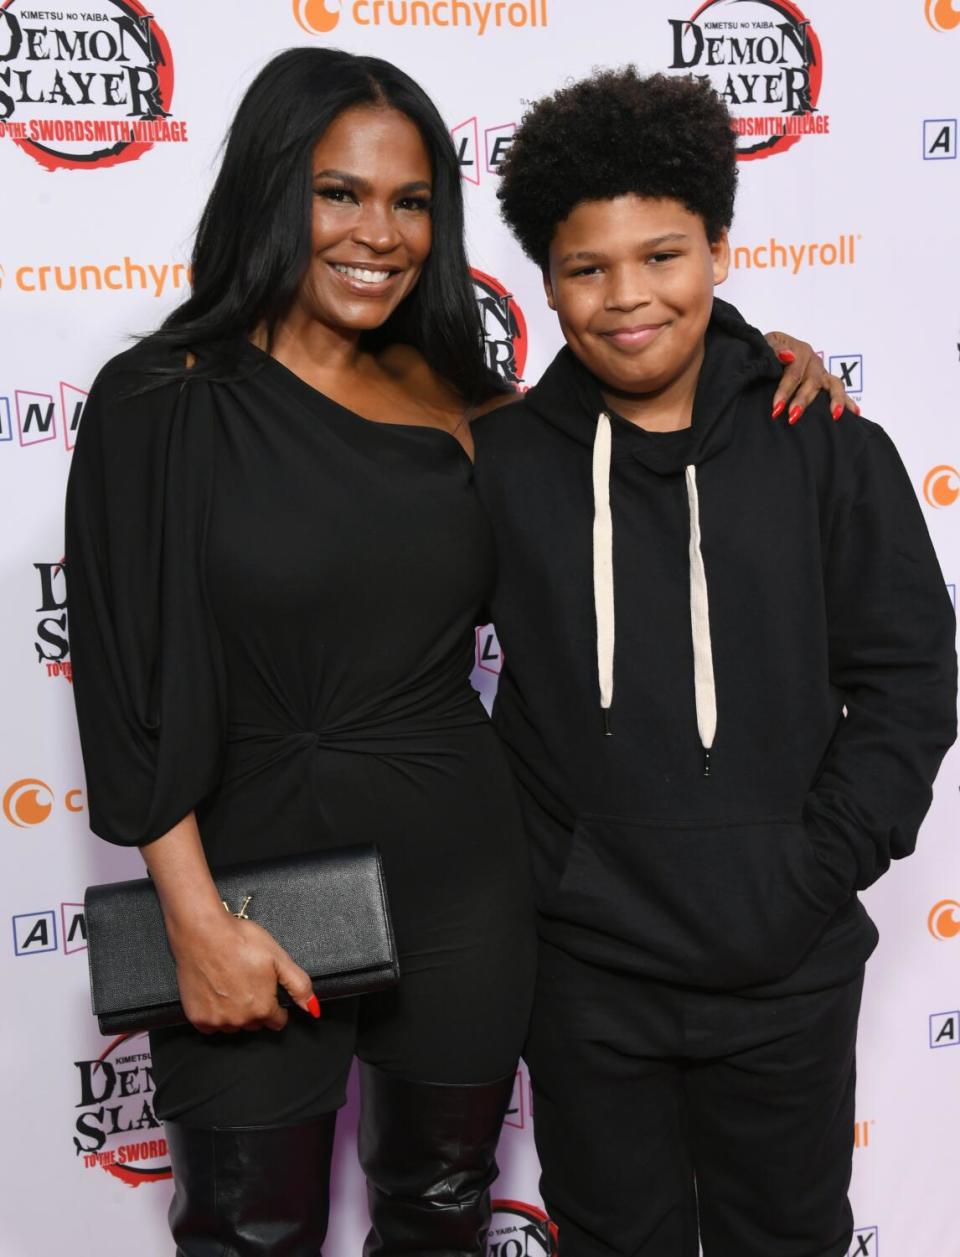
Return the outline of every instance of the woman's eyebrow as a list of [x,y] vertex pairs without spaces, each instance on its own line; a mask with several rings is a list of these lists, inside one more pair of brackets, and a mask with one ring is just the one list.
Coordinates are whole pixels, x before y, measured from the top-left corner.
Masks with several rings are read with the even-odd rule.
[[369,182],[360,176],[334,169],[324,169],[313,173],[314,180],[322,178],[333,178],[351,187],[355,187],[362,191],[368,191],[370,187]]
[[[371,184],[361,176],[334,169],[326,169],[314,172],[313,179],[334,178],[349,188],[354,188],[360,192],[367,193],[371,192]],[[394,192],[403,194],[418,191],[431,191],[431,185],[429,181],[419,180],[405,183],[399,186]]]

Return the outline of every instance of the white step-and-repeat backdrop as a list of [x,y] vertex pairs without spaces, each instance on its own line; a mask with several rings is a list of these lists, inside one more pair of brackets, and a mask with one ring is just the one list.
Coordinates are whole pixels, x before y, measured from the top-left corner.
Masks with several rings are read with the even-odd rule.
[[[762,329],[782,328],[810,340],[870,416],[888,427],[905,457],[951,588],[960,574],[960,161],[960,5],[957,0],[800,0],[711,0],[567,0],[154,0],[48,0],[6,0],[0,6],[0,693],[0,875],[3,1117],[0,1257],[158,1257],[171,1251],[164,1216],[171,1188],[165,1142],[154,1115],[146,1038],[102,1038],[88,1011],[82,896],[88,883],[141,874],[138,853],[112,849],[89,835],[71,689],[68,578],[61,564],[63,490],[87,390],[98,366],[185,296],[191,233],[211,181],[221,140],[243,89],[271,54],[294,43],[333,45],[394,60],[428,88],[448,121],[462,160],[471,258],[492,363],[519,381],[534,381],[559,345],[536,273],[497,221],[497,166],[528,101],[595,68],[633,61],[643,69],[709,75],[736,112],[743,163],[728,296]],[[851,1257],[958,1257],[956,1191],[960,1133],[960,861],[957,842],[959,754],[948,755],[917,853],[866,896],[883,938],[869,969],[861,1031]],[[503,1137],[489,1257],[543,1257],[551,1245],[537,1192],[529,1080],[521,1067]],[[365,1227],[362,1185],[354,1153],[355,1097],[340,1123],[330,1255],[357,1255]],[[478,630],[476,684],[492,697],[501,658],[491,626]],[[166,121],[143,122],[150,93],[159,93]]]

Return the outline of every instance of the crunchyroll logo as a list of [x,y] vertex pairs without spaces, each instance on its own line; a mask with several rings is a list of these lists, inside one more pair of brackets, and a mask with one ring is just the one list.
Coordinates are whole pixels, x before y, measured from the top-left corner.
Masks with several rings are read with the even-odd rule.
[[[51,787],[40,779],[27,778],[16,781],[7,790],[3,798],[2,807],[5,818],[13,825],[19,828],[30,828],[44,823],[49,817],[56,802],[56,797]],[[85,809],[83,792],[79,789],[69,789],[62,798],[62,806],[70,813],[82,813]]]
[[960,473],[951,465],[938,465],[928,472],[923,483],[923,495],[929,505],[937,509],[954,504],[960,495]]
[[479,37],[500,28],[532,28],[545,27],[549,24],[547,0],[292,0],[292,13],[300,28],[312,35],[325,34],[334,30],[343,16],[359,27],[404,27],[471,28]]
[[39,825],[48,819],[53,807],[53,792],[47,784],[38,779],[22,779],[12,784],[5,793],[3,800],[3,811],[6,818],[10,823],[19,828],[25,828]]
[[293,9],[296,20],[303,30],[310,34],[317,34],[328,33],[334,29],[340,20],[340,0],[333,0],[336,8],[332,11],[327,8],[327,0],[293,0]]
[[928,23],[935,31],[944,32],[952,30],[960,26],[960,11],[955,6],[955,0],[925,0],[925,15]]
[[939,941],[944,941],[960,937],[960,901],[949,899],[944,899],[933,906],[928,917],[928,929],[932,936]]

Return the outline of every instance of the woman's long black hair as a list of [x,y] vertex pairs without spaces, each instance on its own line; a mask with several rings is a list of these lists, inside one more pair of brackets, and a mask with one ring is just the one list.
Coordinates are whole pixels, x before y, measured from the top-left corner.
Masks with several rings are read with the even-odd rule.
[[328,49],[292,48],[276,56],[260,72],[246,92],[230,129],[221,166],[200,220],[192,256],[192,293],[165,321],[153,338],[173,350],[196,353],[198,372],[217,374],[228,367],[238,341],[262,325],[271,345],[277,325],[291,307],[310,261],[313,186],[312,151],[317,142],[341,111],[357,105],[387,105],[404,114],[418,127],[432,165],[432,247],[418,282],[382,327],[363,334],[361,343],[370,349],[398,341],[414,346],[434,370],[454,386],[467,403],[478,403],[507,388],[484,361],[480,319],[471,285],[463,239],[463,200],[459,165],[452,139],[434,104],[416,82],[388,61]]

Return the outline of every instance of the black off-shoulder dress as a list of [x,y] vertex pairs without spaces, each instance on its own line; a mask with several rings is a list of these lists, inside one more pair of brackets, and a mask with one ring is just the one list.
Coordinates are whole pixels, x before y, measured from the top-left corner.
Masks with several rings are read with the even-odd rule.
[[204,1036],[185,1026],[152,1035],[158,1115],[203,1125],[302,1121],[340,1105],[352,1054],[404,1076],[438,1082],[480,1082],[511,1072],[526,1028],[533,969],[533,926],[520,821],[507,765],[469,678],[475,627],[493,578],[493,539],[473,487],[471,463],[454,437],[435,428],[370,422],[327,398],[252,345],[242,346],[236,380],[159,379],[151,370],[172,361],[148,341],[111,361],[98,376],[87,403],[68,487],[66,554],[74,684],[93,831],[115,844],[149,843],[194,809],[211,865],[375,840],[382,847],[403,975],[397,992],[328,1003],[318,1023],[294,1010],[285,1032]]

